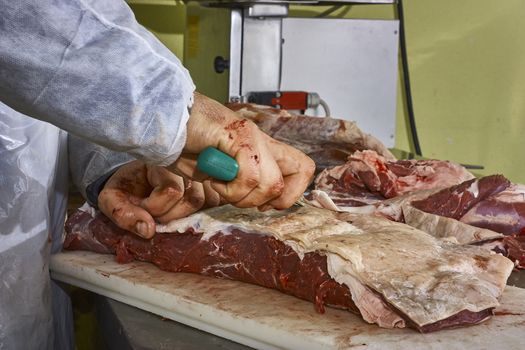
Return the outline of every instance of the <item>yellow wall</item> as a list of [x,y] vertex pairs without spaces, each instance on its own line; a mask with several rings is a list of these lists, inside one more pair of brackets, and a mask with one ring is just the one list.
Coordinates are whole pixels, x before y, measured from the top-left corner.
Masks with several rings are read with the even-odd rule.
[[182,60],[183,56],[184,42],[184,32],[186,24],[186,6],[179,2],[166,0],[162,1],[136,1],[128,1],[128,5],[130,6],[134,13],[138,22],[140,23],[153,33],[156,37]]
[[[502,173],[514,181],[525,183],[525,153],[525,137],[525,54],[525,0],[492,1],[488,0],[441,0],[437,1],[423,0],[411,0],[406,7],[407,37],[414,103],[423,152],[427,156],[474,164],[481,164],[485,166],[484,174]],[[397,134],[401,148],[405,145],[405,131],[400,127]]]
[[[525,0],[404,0],[412,91],[417,125],[424,157],[448,159],[464,163],[485,165],[483,174],[502,173],[514,181],[525,183],[524,163],[525,139],[525,59]],[[333,16],[349,18],[373,18],[394,19],[394,9],[392,5],[355,5],[335,12]],[[409,150],[401,88],[399,83],[396,142],[398,148]],[[293,7],[292,15],[313,15],[327,8]]]

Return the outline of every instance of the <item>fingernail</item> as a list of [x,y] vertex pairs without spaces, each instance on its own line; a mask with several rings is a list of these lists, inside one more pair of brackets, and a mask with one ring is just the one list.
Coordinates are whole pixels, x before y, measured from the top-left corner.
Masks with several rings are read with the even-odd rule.
[[135,228],[137,233],[144,238],[146,238],[148,235],[148,226],[145,222],[141,221],[138,221],[136,224]]

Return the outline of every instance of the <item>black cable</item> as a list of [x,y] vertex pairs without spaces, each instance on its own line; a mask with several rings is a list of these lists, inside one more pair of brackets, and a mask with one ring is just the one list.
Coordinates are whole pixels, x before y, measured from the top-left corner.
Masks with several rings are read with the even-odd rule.
[[397,0],[397,11],[399,22],[399,27],[401,58],[404,84],[409,125],[414,148],[416,155],[422,156],[422,153],[419,141],[416,125],[413,106],[409,73],[407,49],[406,44],[404,21],[404,16],[402,0]]
[[334,5],[323,12],[315,16],[317,18],[323,18],[330,15],[331,14],[341,8],[342,8],[343,5]]

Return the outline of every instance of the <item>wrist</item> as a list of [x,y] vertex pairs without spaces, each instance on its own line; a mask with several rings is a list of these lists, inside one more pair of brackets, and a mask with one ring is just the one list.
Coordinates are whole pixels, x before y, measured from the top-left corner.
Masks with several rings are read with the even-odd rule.
[[86,188],[86,199],[89,204],[94,208],[98,209],[98,198],[100,193],[104,188],[107,182],[115,173],[122,165],[115,168],[101,176],[96,180],[89,184]]

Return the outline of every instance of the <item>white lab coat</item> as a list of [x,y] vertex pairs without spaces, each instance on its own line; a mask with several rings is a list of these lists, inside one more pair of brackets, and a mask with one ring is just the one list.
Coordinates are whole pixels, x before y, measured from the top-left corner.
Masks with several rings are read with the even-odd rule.
[[60,251],[67,196],[67,171],[65,134],[57,126],[80,139],[101,145],[73,151],[72,173],[84,186],[113,166],[133,158],[160,165],[170,164],[178,157],[185,143],[186,125],[195,88],[188,73],[177,58],[136,21],[129,7],[121,0],[0,0],[0,102],[0,148],[0,349],[66,349],[72,346],[70,307],[64,292],[50,281],[48,268],[50,253]]
[[[67,201],[67,159],[65,145],[65,133],[52,125],[20,114],[0,103],[0,296],[0,349],[31,349],[50,348],[70,349],[73,343],[72,333],[71,308],[68,297],[58,286],[51,283],[48,268],[50,251],[59,251]],[[53,324],[53,303],[57,310],[57,330]]]

